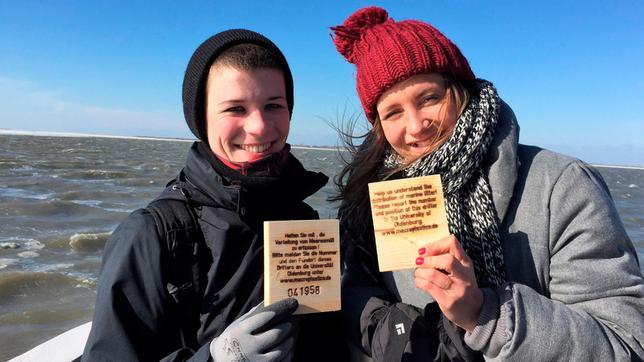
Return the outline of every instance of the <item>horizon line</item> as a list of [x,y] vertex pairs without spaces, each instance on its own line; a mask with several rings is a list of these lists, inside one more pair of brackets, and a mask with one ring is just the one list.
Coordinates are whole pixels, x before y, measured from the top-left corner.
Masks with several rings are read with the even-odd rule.
[[[145,136],[133,136],[111,135],[85,133],[63,132],[37,131],[16,130],[0,128],[0,135],[12,135],[35,136],[66,137],[91,138],[102,138],[123,139],[169,141],[188,142],[193,142],[198,140],[195,138],[181,138]],[[336,146],[319,146],[297,145],[290,145],[294,149],[301,149],[327,151],[336,151],[343,152],[347,150]],[[598,168],[612,168],[625,169],[644,170],[644,166],[624,165],[616,165],[596,163],[590,163],[591,166]]]
[[[0,135],[11,135],[34,136],[45,137],[94,138],[126,139],[141,140],[169,141],[188,142],[192,142],[199,141],[195,138],[164,137],[146,136],[133,136],[111,135],[85,133],[63,132],[17,130],[0,128]],[[297,149],[317,150],[326,151],[332,151],[334,150],[342,152],[347,150],[339,147],[327,146],[292,145],[291,146],[292,148]]]

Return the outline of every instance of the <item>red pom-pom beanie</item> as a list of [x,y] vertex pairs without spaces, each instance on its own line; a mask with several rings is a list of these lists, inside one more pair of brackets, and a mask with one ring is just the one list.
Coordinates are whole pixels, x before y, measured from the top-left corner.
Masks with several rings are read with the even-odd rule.
[[415,20],[395,21],[388,17],[388,13],[380,7],[367,7],[358,10],[346,19],[342,25],[330,28],[335,34],[333,41],[338,51],[351,63],[355,64],[357,69],[356,81],[358,94],[368,120],[373,123],[377,115],[376,104],[381,95],[388,89],[397,83],[417,74],[436,72],[449,74],[467,85],[473,84],[475,77],[466,58],[462,54],[457,46],[430,24]]

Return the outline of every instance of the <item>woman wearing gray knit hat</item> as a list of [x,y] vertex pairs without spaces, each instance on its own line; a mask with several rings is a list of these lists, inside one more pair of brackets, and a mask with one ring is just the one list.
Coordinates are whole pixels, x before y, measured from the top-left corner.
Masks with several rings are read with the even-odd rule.
[[[343,309],[352,341],[375,360],[548,360],[641,360],[644,356],[644,285],[635,250],[623,227],[609,193],[600,175],[589,164],[536,147],[518,144],[518,125],[510,107],[502,101],[492,83],[476,78],[458,47],[431,25],[417,20],[393,21],[382,8],[370,7],[356,11],[341,26],[333,27],[335,48],[356,68],[356,88],[366,115],[372,126],[358,147],[347,137],[354,156],[336,180],[339,190],[343,256]],[[375,241],[367,185],[371,182],[436,174],[441,175],[450,236],[418,247],[414,269],[380,273]]]
[[321,173],[307,171],[290,152],[290,146],[286,143],[293,106],[293,80],[286,59],[274,43],[260,34],[248,30],[234,29],[215,34],[198,47],[189,62],[183,84],[184,115],[188,126],[199,140],[190,147],[185,167],[158,197],[145,208],[134,211],[114,232],[106,243],[92,327],[82,360],[246,361],[336,360],[344,354],[333,313],[293,317],[299,303],[291,298],[268,305],[263,305],[263,222],[269,220],[317,219],[319,214],[302,200],[319,190],[329,179]]

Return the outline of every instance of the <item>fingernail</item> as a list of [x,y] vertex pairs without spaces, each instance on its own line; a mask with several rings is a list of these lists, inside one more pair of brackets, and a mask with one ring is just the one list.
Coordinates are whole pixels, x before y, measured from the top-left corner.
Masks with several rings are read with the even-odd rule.
[[415,260],[416,265],[422,265],[424,262],[424,258],[420,257],[416,258],[416,262]]
[[418,251],[419,255],[421,255],[425,254],[426,250],[426,248],[424,247],[420,248]]

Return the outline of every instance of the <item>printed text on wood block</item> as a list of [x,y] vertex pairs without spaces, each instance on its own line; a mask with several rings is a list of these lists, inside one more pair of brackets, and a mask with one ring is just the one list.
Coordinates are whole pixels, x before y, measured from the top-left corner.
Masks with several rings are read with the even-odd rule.
[[445,209],[442,186],[440,175],[427,176],[388,181],[369,183],[369,192],[379,265],[380,271],[389,271],[416,267],[415,260],[418,255],[418,249],[430,242],[449,236],[449,232]]
[[298,299],[299,307],[295,314],[300,314],[339,310],[341,306],[340,297],[340,262],[339,239],[339,220],[299,220],[297,221],[278,221],[264,222],[264,294],[265,304],[270,304],[285,298],[292,297]]

